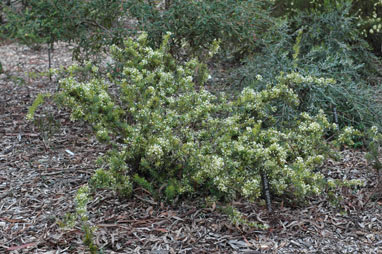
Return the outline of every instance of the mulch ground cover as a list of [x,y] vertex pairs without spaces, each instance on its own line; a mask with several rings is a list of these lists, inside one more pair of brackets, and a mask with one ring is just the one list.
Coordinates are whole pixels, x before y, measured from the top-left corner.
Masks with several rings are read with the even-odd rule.
[[[96,226],[94,241],[99,248],[99,253],[294,253],[382,253],[382,192],[378,185],[377,173],[368,166],[362,151],[346,149],[342,152],[343,158],[339,161],[328,161],[322,169],[328,177],[343,179],[362,178],[367,185],[358,189],[339,188],[338,193],[342,198],[336,206],[323,197],[308,200],[303,204],[285,203],[281,200],[273,200],[273,213],[268,213],[264,205],[238,201],[229,204],[242,212],[248,221],[269,225],[268,229],[263,230],[244,225],[234,225],[219,203],[208,205],[200,200],[185,200],[172,205],[153,200],[143,189],[136,189],[131,199],[118,199],[111,191],[101,190],[94,194],[88,207],[90,224]],[[80,225],[68,226],[68,214],[75,212],[74,197],[78,188],[87,183],[93,171],[97,168],[95,161],[108,148],[94,140],[90,128],[84,123],[70,121],[69,112],[48,102],[43,110],[37,110],[34,122],[25,119],[29,107],[38,93],[57,91],[57,83],[37,74],[46,71],[48,66],[47,51],[44,47],[38,51],[13,43],[4,43],[0,48],[0,59],[6,72],[0,75],[0,253],[89,253],[82,241],[83,233]],[[53,56],[53,67],[66,66],[71,64],[70,46],[59,42]]]

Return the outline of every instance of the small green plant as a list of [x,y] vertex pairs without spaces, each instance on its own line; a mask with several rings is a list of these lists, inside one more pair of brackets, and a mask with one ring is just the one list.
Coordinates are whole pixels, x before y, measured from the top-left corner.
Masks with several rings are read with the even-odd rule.
[[24,86],[26,84],[26,80],[22,77],[15,75],[7,75],[7,78],[13,82],[15,84],[19,86]]
[[83,240],[85,245],[88,246],[89,250],[91,254],[96,254],[98,249],[96,245],[95,246],[93,236],[95,229],[95,227],[93,227],[89,224],[88,219],[87,209],[87,205],[89,201],[89,189],[87,185],[83,185],[85,186],[80,187],[75,198],[76,206],[76,214],[82,226],[82,228],[84,232],[84,238]]
[[66,213],[62,221],[57,221],[57,224],[63,229],[71,229],[79,223],[82,228],[84,235],[83,240],[84,244],[88,247],[91,254],[98,254],[98,248],[94,242],[94,234],[96,227],[90,225],[88,215],[87,209],[87,205],[90,201],[89,192],[89,188],[86,184],[78,189],[75,198],[75,213]]
[[382,142],[382,135],[378,130],[377,126],[373,126],[369,131],[368,135],[370,140],[368,144],[368,153],[366,154],[366,158],[375,170],[378,176],[378,180],[380,181],[382,166],[381,158],[382,150],[381,152]]
[[[369,197],[368,200],[380,200],[382,195],[382,186],[381,188],[382,180],[382,176],[381,172],[382,168],[382,160],[381,156],[382,148],[382,135],[380,131],[379,131],[377,127],[373,126],[369,131],[368,134],[367,132],[369,142],[368,145],[367,150],[368,148],[368,153],[366,154],[366,158],[368,162],[372,167],[375,171],[377,177],[376,178],[377,180],[375,188]],[[365,206],[367,202],[363,205]]]
[[38,94],[36,98],[34,100],[32,104],[28,109],[27,117],[26,115],[27,120],[32,120],[34,118],[35,112],[39,106],[41,106],[44,102],[46,97],[50,97],[50,94]]
[[232,206],[226,206],[222,208],[221,207],[222,212],[229,216],[229,219],[232,221],[230,222],[236,226],[247,226],[252,228],[257,229],[265,230],[269,228],[269,225],[265,224],[262,224],[257,222],[251,221],[244,217],[242,213],[237,209]]
[[74,213],[66,213],[63,219],[58,221],[57,222],[60,228],[61,228],[66,229],[64,228],[71,229],[76,225],[77,217]]
[[296,42],[293,47],[293,52],[294,50],[293,57],[293,64],[294,68],[297,68],[298,66],[298,62],[300,51],[300,46],[303,33],[303,29],[300,29],[297,34],[296,41]]

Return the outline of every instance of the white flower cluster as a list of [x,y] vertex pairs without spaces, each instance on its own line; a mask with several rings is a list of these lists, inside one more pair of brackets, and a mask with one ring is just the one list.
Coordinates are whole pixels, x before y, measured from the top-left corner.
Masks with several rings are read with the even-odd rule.
[[261,194],[261,183],[259,177],[252,177],[254,178],[247,179],[244,183],[241,189],[242,195],[248,198],[258,198]]
[[338,143],[342,144],[353,145],[354,145],[354,137],[356,136],[360,136],[361,134],[360,132],[353,127],[352,126],[348,126],[348,127],[343,128],[340,135],[339,135],[337,139]]
[[163,150],[161,146],[157,144],[152,144],[154,145],[149,146],[146,152],[146,156],[154,161],[160,160],[164,154]]
[[366,21],[367,23],[371,25],[371,27],[368,32],[371,34],[377,33],[381,33],[382,31],[382,17],[379,17],[378,15],[377,8],[382,8],[382,0],[378,0],[380,1],[374,3],[373,10],[371,17],[367,18]]
[[313,84],[321,86],[326,86],[330,84],[335,84],[336,82],[334,79],[330,78],[321,78],[323,77],[318,78],[313,76],[304,76],[299,73],[295,72],[291,72],[293,73],[286,74],[285,76],[280,76],[279,79],[281,80],[285,80],[291,82],[295,84]]
[[109,133],[107,129],[106,128],[102,128],[102,126],[96,133],[97,138],[100,140],[104,141],[109,140]]

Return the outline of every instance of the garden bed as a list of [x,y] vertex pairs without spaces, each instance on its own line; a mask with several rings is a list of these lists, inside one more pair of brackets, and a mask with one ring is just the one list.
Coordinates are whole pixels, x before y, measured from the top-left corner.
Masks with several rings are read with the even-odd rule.
[[[97,191],[88,207],[90,223],[97,227],[94,239],[102,253],[291,253],[382,253],[382,204],[376,195],[370,200],[371,194],[379,194],[376,174],[366,163],[363,152],[346,149],[342,152],[343,158],[340,162],[328,161],[324,169],[331,177],[344,179],[363,178],[367,185],[356,192],[346,189],[342,190],[341,209],[336,208],[323,198],[308,201],[306,205],[286,204],[275,199],[273,203],[274,210],[270,215],[264,206],[239,201],[231,204],[245,215],[248,220],[269,225],[269,229],[261,230],[245,226],[234,226],[227,215],[222,212],[219,203],[207,206],[201,201],[181,201],[173,206],[152,200],[144,190],[136,188],[134,197],[130,199],[119,199],[107,191]],[[0,55],[5,73],[0,75],[0,253],[87,253],[86,248],[82,242],[83,232],[79,226],[68,227],[65,218],[66,214],[74,211],[74,197],[78,188],[85,184],[96,167],[94,160],[107,149],[93,138],[86,124],[70,121],[68,112],[49,103],[45,112],[36,111],[35,124],[24,119],[37,93],[57,91],[57,83],[37,74],[46,71],[48,66],[47,49],[42,48],[38,51],[12,43],[4,43],[0,48]],[[53,56],[53,67],[66,66],[71,63],[70,45],[58,43]]]

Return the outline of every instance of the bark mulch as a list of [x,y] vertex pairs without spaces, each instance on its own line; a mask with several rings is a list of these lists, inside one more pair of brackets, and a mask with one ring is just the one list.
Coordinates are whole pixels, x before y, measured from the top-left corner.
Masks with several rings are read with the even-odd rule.
[[[237,201],[230,205],[241,211],[249,221],[268,224],[270,229],[262,230],[245,226],[235,226],[217,203],[207,206],[200,201],[185,201],[173,206],[154,201],[140,188],[132,199],[118,199],[109,191],[101,190],[95,194],[88,208],[90,223],[96,227],[94,239],[101,253],[149,253],[153,254],[178,253],[382,253],[382,203],[379,199],[376,173],[365,163],[363,151],[344,150],[341,162],[328,161],[323,169],[328,177],[345,179],[360,178],[366,182],[366,186],[357,190],[342,188],[338,190],[343,199],[339,201],[340,209],[321,196],[314,200],[307,200],[306,204],[288,204],[278,200],[273,203],[274,212],[269,214],[263,205]],[[46,48],[36,51],[15,43],[0,45],[0,59],[6,72],[0,75],[0,253],[89,253],[82,241],[83,234],[80,225],[68,226],[68,214],[75,210],[73,202],[77,189],[86,183],[96,167],[95,160],[107,150],[92,137],[90,129],[84,124],[70,121],[68,112],[48,103],[47,110],[36,112],[36,119],[31,123],[24,118],[37,93],[43,92],[54,92],[58,86],[47,78],[34,74],[46,71],[48,63]],[[59,44],[54,52],[53,67],[71,64],[70,45]]]

